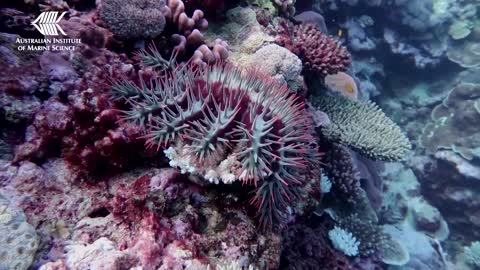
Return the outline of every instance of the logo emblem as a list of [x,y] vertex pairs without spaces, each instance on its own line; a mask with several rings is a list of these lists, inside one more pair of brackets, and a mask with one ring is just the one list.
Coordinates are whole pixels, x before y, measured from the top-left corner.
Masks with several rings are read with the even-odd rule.
[[61,34],[66,35],[62,28],[58,25],[59,22],[64,16],[67,12],[65,12],[61,13],[58,17],[59,12],[57,11],[45,11],[47,12],[43,12],[31,23],[41,34],[46,35],[56,36],[59,35],[58,30]]

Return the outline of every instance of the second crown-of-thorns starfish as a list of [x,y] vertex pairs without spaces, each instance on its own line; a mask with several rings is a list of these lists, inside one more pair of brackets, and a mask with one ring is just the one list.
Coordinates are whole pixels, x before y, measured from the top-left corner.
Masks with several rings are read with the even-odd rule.
[[252,70],[242,70],[223,64],[219,64],[209,67],[176,64],[174,60],[168,61],[162,58],[156,49],[138,54],[145,64],[157,68],[155,74],[148,79],[140,78],[138,83],[127,81],[120,81],[113,84],[115,97],[128,101],[129,107],[123,118],[138,125],[145,131],[146,146],[155,148],[170,147],[165,152],[170,159],[178,158],[171,165],[181,167],[186,171],[199,174],[210,181],[219,170],[227,171],[228,177],[223,177],[222,172],[218,174],[220,178],[230,178],[229,182],[237,180],[255,187],[250,203],[257,208],[260,224],[264,229],[281,223],[290,209],[304,194],[305,185],[312,179],[318,179],[320,172],[319,154],[311,118],[305,109],[302,101],[284,85],[280,85],[268,77],[263,76]]

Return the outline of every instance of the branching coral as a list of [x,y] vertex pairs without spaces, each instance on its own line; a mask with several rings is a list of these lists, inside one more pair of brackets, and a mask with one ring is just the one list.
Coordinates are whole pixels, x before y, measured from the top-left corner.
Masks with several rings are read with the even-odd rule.
[[283,248],[281,260],[281,269],[302,270],[302,269],[349,270],[355,269],[351,264],[346,256],[341,252],[334,249],[329,243],[327,234],[328,230],[327,226],[319,226],[315,228],[311,228],[304,225],[293,225],[286,229],[283,234]]
[[349,52],[336,40],[319,30],[316,25],[308,23],[306,24],[302,24],[291,27],[287,25],[279,32],[281,33],[277,41],[288,49],[296,54],[303,59],[305,68],[322,76],[324,76],[344,71],[349,67],[351,61]]
[[326,165],[325,168],[325,172],[332,182],[332,193],[340,197],[347,202],[353,204],[357,201],[358,197],[363,193],[361,189],[360,182],[356,174],[355,168],[354,168],[351,156],[346,148],[339,145],[333,145],[325,155],[323,160]]
[[394,161],[403,159],[411,148],[411,144],[398,126],[383,113],[374,102],[366,102],[354,101],[341,96],[333,96],[323,95],[314,100],[314,105],[328,115],[331,122],[322,127],[322,134],[330,140],[350,147],[361,154],[372,159],[377,160]]
[[365,256],[370,256],[376,254],[381,258],[383,262],[392,265],[402,265],[407,263],[410,259],[408,251],[399,243],[391,238],[388,234],[384,233],[382,227],[376,224],[372,221],[365,220],[356,214],[351,215],[339,220],[339,227],[351,233],[359,241],[358,250],[360,255]]
[[[165,68],[171,68],[165,75],[155,76],[147,83],[142,77],[138,84],[126,81],[117,82],[113,87],[117,96],[125,97],[132,108],[125,112],[125,120],[130,120],[144,129],[148,147],[160,148],[169,145],[175,148],[176,153],[180,153],[189,160],[189,170],[206,177],[210,170],[221,165],[222,161],[233,157],[238,163],[234,173],[236,179],[256,186],[250,203],[258,208],[261,226],[268,227],[281,221],[288,208],[301,196],[304,184],[310,179],[319,179],[318,149],[313,135],[313,125],[299,98],[291,93],[285,85],[279,85],[267,78],[258,75],[251,71],[244,71],[221,65],[199,68],[189,65],[176,67],[169,62]],[[168,62],[159,58],[158,52],[142,53],[144,59],[156,59],[160,62]]]
[[357,256],[358,254],[358,248],[360,244],[358,240],[349,232],[343,229],[338,227],[334,227],[333,229],[329,231],[328,235],[330,240],[331,240],[334,247],[348,256]]
[[111,31],[122,37],[127,38],[154,37],[158,35],[163,31],[165,24],[165,19],[164,14],[167,10],[164,1],[146,0],[136,0],[132,1],[116,0],[105,0],[100,7],[99,12],[100,17],[108,26]]

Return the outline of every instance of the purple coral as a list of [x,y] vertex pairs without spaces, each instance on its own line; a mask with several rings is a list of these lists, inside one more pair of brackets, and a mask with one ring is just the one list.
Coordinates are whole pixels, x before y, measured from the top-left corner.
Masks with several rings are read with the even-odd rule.
[[323,76],[335,74],[342,71],[346,71],[350,65],[351,61],[349,52],[336,40],[326,34],[321,32],[314,24],[307,23],[290,27],[286,25],[277,41],[291,51],[298,55],[304,62],[305,67],[309,70]]
[[[212,67],[174,66],[172,70],[165,75],[154,76],[148,85],[143,78],[138,84],[126,81],[117,82],[114,86],[115,94],[122,99],[126,97],[132,108],[126,112],[124,119],[133,121],[144,129],[147,146],[159,149],[170,145],[167,156],[179,155],[182,159],[171,164],[184,166],[185,171],[195,172],[206,178],[213,178],[210,168],[220,167],[227,161],[232,164],[227,169],[231,170],[230,180],[240,180],[255,187],[250,203],[257,207],[261,225],[266,228],[283,220],[288,208],[303,195],[302,188],[309,179],[318,179],[319,173],[318,151],[311,120],[298,96],[292,94],[285,85],[279,85],[270,79],[258,75],[254,72],[238,70],[228,66],[216,65]],[[144,59],[154,60],[155,50],[152,55],[146,52],[142,54]]]

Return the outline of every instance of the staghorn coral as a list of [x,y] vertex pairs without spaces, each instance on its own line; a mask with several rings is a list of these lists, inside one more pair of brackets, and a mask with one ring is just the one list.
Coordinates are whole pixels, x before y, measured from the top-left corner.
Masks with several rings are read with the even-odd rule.
[[9,201],[5,197],[0,194],[0,269],[17,269],[19,270],[28,269],[32,262],[38,246],[38,239],[34,227],[28,223],[27,223],[25,215],[22,210],[16,207]]
[[374,102],[366,102],[354,101],[341,96],[333,96],[323,95],[313,100],[313,104],[327,114],[331,122],[320,129],[323,135],[330,140],[348,146],[363,155],[375,160],[394,161],[403,159],[411,148],[411,144],[397,125],[384,114]]
[[132,1],[116,0],[104,0],[99,9],[99,16],[108,26],[110,30],[119,36],[125,38],[151,38],[161,34],[165,26],[165,17],[164,15],[167,10],[164,1],[146,0],[136,0]]
[[304,61],[304,66],[309,70],[323,77],[330,74],[335,74],[339,72],[344,71],[349,67],[351,62],[350,55],[346,49],[336,40],[324,33],[322,33],[316,25],[309,23],[297,25],[292,27],[287,24],[280,32],[277,42],[296,54]]
[[[318,179],[320,174],[318,159],[319,155],[315,139],[312,135],[313,126],[302,102],[284,85],[280,85],[251,71],[242,71],[228,66],[216,65],[212,67],[198,68],[191,66],[177,66],[169,61],[163,68],[169,69],[165,75],[155,74],[148,85],[142,77],[138,84],[127,81],[120,81],[114,84],[113,89],[116,96],[121,99],[126,98],[131,107],[125,114],[124,119],[133,122],[145,130],[146,146],[158,149],[169,145],[175,148],[175,152],[184,156],[189,171],[201,176],[207,176],[208,172],[221,164],[223,160],[234,157],[237,161],[239,166],[234,171],[235,178],[255,187],[250,203],[257,207],[261,226],[269,227],[282,221],[289,207],[302,196],[304,186],[309,179]],[[151,53],[145,51],[141,54],[145,60],[158,58],[158,62],[167,62],[153,49]]]

